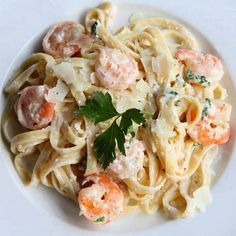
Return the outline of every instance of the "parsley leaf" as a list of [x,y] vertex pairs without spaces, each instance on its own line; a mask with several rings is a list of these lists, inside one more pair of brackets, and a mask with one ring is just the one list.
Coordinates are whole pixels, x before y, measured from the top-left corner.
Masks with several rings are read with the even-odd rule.
[[[140,110],[133,108],[126,111],[122,113],[117,112],[115,108],[112,103],[112,99],[109,93],[104,94],[101,92],[93,92],[93,99],[87,99],[85,105],[81,107],[74,112],[76,116],[84,115],[97,124],[97,123],[108,120],[114,117],[115,118],[110,127],[104,132],[97,136],[93,145],[98,161],[105,170],[116,158],[116,145],[123,155],[126,155],[125,148],[125,135],[129,133],[134,137],[135,133],[133,129],[133,122],[140,124],[145,124],[145,120],[144,115]],[[118,117],[122,117],[121,118],[119,125],[117,123]]]
[[134,133],[131,127],[132,127],[132,121],[133,121],[138,124],[145,123],[145,119],[143,115],[140,111],[140,110],[133,108],[134,109],[130,109],[123,113],[120,124],[120,126],[122,130],[125,134],[132,133],[130,134],[134,137],[135,134]]
[[118,115],[120,115],[119,114],[114,107],[112,103],[112,99],[109,93],[104,94],[100,92],[94,92],[93,95],[93,99],[87,99],[85,105],[76,110],[74,113],[77,116],[84,115],[94,122],[96,124],[100,122],[105,121]]
[[105,217],[104,216],[100,217],[93,221],[96,223],[100,222],[104,222],[105,221]]
[[110,127],[103,133],[96,138],[94,143],[94,147],[97,158],[99,162],[105,170],[109,165],[109,164],[115,160],[116,158],[115,148],[116,146],[116,140],[118,145],[118,146],[123,155],[125,155],[125,150],[124,145],[125,141],[125,137],[123,133],[118,126],[116,122],[115,120]]
[[186,78],[189,80],[191,80],[198,83],[204,87],[209,87],[211,84],[206,78],[205,76],[195,75],[191,70],[187,70],[186,73]]
[[92,24],[91,29],[91,35],[97,36],[95,35],[97,35],[97,31],[98,21],[96,21]]
[[202,111],[202,114],[201,114],[203,117],[208,115],[208,111],[211,107],[211,103],[210,99],[206,98],[205,100],[204,107]]

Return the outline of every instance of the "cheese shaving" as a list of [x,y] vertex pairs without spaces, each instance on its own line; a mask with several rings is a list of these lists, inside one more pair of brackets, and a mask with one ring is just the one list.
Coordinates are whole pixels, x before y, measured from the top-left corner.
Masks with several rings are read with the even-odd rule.
[[62,62],[54,66],[53,67],[54,74],[59,78],[68,84],[69,84],[73,83],[76,79],[76,76],[75,71],[71,63],[67,62]]
[[45,97],[45,99],[49,102],[56,103],[58,102],[62,102],[68,93],[69,90],[67,86],[59,79],[57,82],[57,84],[54,88],[50,89],[49,89],[48,93]]

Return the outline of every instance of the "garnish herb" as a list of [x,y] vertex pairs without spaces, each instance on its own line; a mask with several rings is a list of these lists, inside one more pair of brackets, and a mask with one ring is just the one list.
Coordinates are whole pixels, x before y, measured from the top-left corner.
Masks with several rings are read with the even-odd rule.
[[195,75],[191,70],[187,70],[186,74],[186,78],[189,80],[190,80],[194,81],[198,83],[204,87],[209,87],[211,84],[206,78],[205,76]]
[[174,96],[179,94],[175,91],[173,90],[167,91],[169,90],[164,90],[161,96],[166,96],[167,94],[174,95]]
[[195,77],[192,71],[191,70],[187,70],[186,72],[186,76],[188,80],[194,80],[195,78]]
[[[116,152],[115,151],[117,145],[118,148],[123,155],[126,155],[124,146],[125,140],[125,135],[131,133],[132,137],[136,134],[133,130],[133,122],[140,124],[145,124],[145,120],[144,115],[140,110],[135,108],[129,109],[122,113],[117,112],[115,108],[112,103],[112,99],[109,93],[104,94],[101,92],[93,92],[93,99],[87,99],[85,105],[76,110],[74,113],[77,116],[83,115],[90,119],[96,124],[110,119],[115,118],[113,122],[109,128],[104,132],[97,136],[94,142],[94,149],[98,160],[101,165],[105,169],[115,160],[116,156]],[[119,124],[117,124],[118,118],[121,118]]]
[[80,115],[84,115],[85,116],[91,120],[96,124],[107,120],[111,118],[119,115],[119,114],[114,107],[112,103],[112,99],[109,93],[104,94],[101,92],[94,92],[93,95],[93,99],[87,99],[85,105],[80,107],[80,108],[75,111],[75,115],[80,116]]
[[208,111],[211,107],[211,103],[210,99],[206,98],[205,100],[204,107],[202,111],[202,114],[201,114],[203,117],[208,115]]
[[177,95],[179,94],[175,91],[171,90],[169,93],[169,94],[173,95]]
[[98,218],[93,222],[97,223],[100,222],[104,222],[105,221],[105,217],[103,216]]
[[179,106],[180,100],[176,100],[174,103],[175,106]]
[[176,74],[176,81],[181,85],[184,87],[188,86],[187,85],[187,84],[182,77],[178,74],[177,76]]
[[91,29],[91,35],[96,36],[97,35],[97,31],[98,21],[96,21],[92,24]]

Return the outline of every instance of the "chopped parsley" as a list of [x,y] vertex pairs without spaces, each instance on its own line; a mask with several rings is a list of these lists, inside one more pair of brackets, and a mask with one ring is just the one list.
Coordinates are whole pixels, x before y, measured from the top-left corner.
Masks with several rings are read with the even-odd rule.
[[178,93],[176,91],[172,90],[169,92],[169,94],[174,95],[178,95]]
[[187,84],[182,77],[178,74],[176,76],[176,81],[181,85],[184,87],[188,86],[187,85]]
[[200,76],[199,79],[199,83],[204,87],[209,87],[211,85],[209,81],[207,80],[205,76]]
[[189,80],[194,80],[195,78],[195,76],[191,70],[187,70],[186,74],[186,78]]
[[100,217],[93,221],[96,223],[100,222],[104,222],[105,221],[105,217],[104,216]]
[[[129,109],[122,113],[117,112],[115,108],[112,103],[112,99],[109,93],[104,94],[101,92],[93,92],[93,99],[87,99],[85,105],[80,107],[79,109],[75,110],[74,115],[79,116],[83,115],[91,120],[96,124],[110,119],[115,118],[110,127],[104,132],[97,136],[95,140],[93,145],[96,156],[99,162],[105,170],[116,158],[116,145],[123,155],[126,155],[124,146],[125,140],[125,135],[131,133],[132,137],[136,134],[133,129],[133,122],[137,124],[141,125],[145,124],[145,120],[144,115],[140,110],[135,108]],[[117,122],[118,118],[121,118],[119,124]]]
[[97,31],[98,21],[96,21],[92,24],[91,29],[91,35],[96,36],[97,35]]
[[176,100],[174,103],[175,106],[179,106],[179,104],[181,101],[180,100]]
[[162,95],[162,97],[166,97],[168,100],[172,98],[177,95],[178,95],[178,92],[177,92],[173,90],[165,89],[167,90],[162,91],[161,97]]
[[207,79],[205,76],[195,75],[191,70],[187,70],[186,73],[186,78],[191,81],[193,81],[203,86],[204,87],[209,87],[211,84]]
[[200,114],[204,117],[208,115],[208,111],[211,107],[211,102],[209,98],[206,98],[204,104],[204,109],[203,107],[202,114]]

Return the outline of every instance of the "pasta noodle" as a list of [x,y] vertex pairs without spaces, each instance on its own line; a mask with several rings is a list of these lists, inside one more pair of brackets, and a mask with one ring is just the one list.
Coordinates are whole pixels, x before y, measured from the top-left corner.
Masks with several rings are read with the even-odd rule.
[[[19,175],[24,183],[35,185],[41,184],[54,188],[60,193],[78,202],[77,198],[80,186],[79,174],[73,169],[85,165],[85,172],[83,178],[102,171],[93,148],[94,141],[99,132],[110,126],[111,122],[103,122],[96,125],[85,116],[75,117],[73,113],[75,109],[85,104],[86,99],[90,97],[95,91],[110,92],[114,105],[118,112],[123,112],[131,108],[137,108],[149,114],[154,114],[153,118],[148,118],[146,128],[134,126],[136,137],[144,145],[144,163],[135,175],[125,179],[117,179],[125,196],[124,210],[126,214],[142,210],[150,215],[162,209],[171,217],[185,217],[193,215],[196,210],[204,210],[207,203],[211,202],[210,186],[212,177],[211,164],[217,154],[217,143],[205,144],[198,142],[192,138],[188,131],[198,125],[202,118],[205,107],[203,99],[210,99],[218,104],[223,103],[227,96],[226,90],[216,81],[209,86],[200,86],[187,80],[185,68],[188,63],[182,63],[176,59],[176,52],[181,49],[188,49],[194,51],[200,50],[197,40],[190,31],[180,24],[172,20],[161,18],[139,19],[131,21],[127,26],[123,26],[115,33],[111,30],[115,17],[116,7],[109,3],[104,3],[97,8],[91,9],[85,17],[85,26],[86,34],[90,35],[92,25],[97,22],[97,34],[92,44],[82,47],[78,55],[66,58],[53,56],[46,53],[36,53],[32,55],[25,61],[5,87],[5,91],[9,96],[10,101],[6,108],[5,114],[2,120],[2,127],[4,134],[10,145],[10,149],[14,156],[14,164]],[[16,119],[14,105],[19,93],[23,88],[35,85],[46,85],[50,88],[47,99],[52,101],[56,104],[52,120],[49,126],[33,130],[23,129],[18,122],[20,132],[13,135],[9,130],[12,120]],[[139,72],[135,83],[130,88],[123,91],[112,90],[102,86],[98,77],[95,73],[96,59],[101,49],[110,47],[118,50],[134,59],[137,63]],[[188,116],[191,110],[194,114],[189,120]]]

